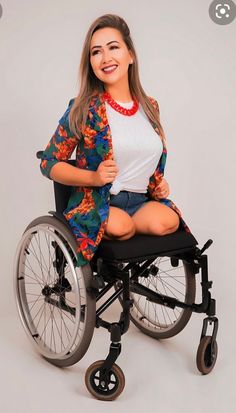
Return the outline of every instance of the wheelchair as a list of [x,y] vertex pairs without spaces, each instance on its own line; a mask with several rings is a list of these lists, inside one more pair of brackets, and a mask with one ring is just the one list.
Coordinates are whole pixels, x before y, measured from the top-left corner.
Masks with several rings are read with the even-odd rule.
[[[213,242],[210,238],[201,249],[197,248],[198,243],[194,236],[180,229],[173,233],[162,236],[137,234],[125,241],[102,239],[95,254],[89,263],[80,267],[76,266],[76,240],[63,214],[67,204],[72,188],[53,181],[55,198],[56,211],[49,211],[49,215],[42,216],[35,219],[27,226],[17,247],[14,266],[14,288],[17,307],[21,321],[31,343],[43,358],[54,365],[61,367],[71,366],[79,361],[85,354],[91,342],[95,328],[103,327],[109,331],[111,341],[108,355],[105,360],[98,360],[89,366],[85,375],[85,383],[88,390],[98,400],[113,400],[121,394],[125,385],[125,376],[120,367],[115,363],[121,351],[121,337],[128,329],[131,322],[145,334],[158,340],[173,337],[182,331],[190,319],[192,312],[205,313],[196,359],[197,368],[203,374],[209,374],[215,366],[218,351],[217,340],[218,320],[215,315],[216,303],[210,292],[213,282],[208,280],[207,254],[202,254]],[[121,308],[119,320],[110,323],[102,317],[103,312],[118,298]],[[196,289],[195,275],[201,271],[201,303],[195,303]],[[209,325],[213,325],[212,333],[207,332]],[[39,160],[43,151],[39,151],[36,155]],[[74,159],[67,161],[75,166]]]

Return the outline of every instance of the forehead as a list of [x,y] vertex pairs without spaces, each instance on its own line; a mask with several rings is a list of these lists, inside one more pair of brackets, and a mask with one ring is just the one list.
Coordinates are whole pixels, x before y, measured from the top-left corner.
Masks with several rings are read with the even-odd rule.
[[123,42],[122,36],[119,30],[112,28],[108,27],[106,28],[99,29],[94,33],[93,34],[91,40],[91,47],[98,45],[104,46],[105,45],[110,41],[115,40],[121,42],[119,43]]

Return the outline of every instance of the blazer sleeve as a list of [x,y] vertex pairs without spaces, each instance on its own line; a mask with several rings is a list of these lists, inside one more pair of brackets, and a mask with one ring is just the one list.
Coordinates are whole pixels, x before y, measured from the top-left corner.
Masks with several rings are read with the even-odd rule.
[[70,129],[69,124],[69,115],[71,107],[75,99],[71,99],[65,112],[59,121],[58,125],[54,133],[43,152],[40,164],[40,169],[42,174],[47,178],[51,179],[50,174],[52,167],[57,163],[61,161],[67,161],[72,154],[74,149],[79,141],[77,137],[73,135]]

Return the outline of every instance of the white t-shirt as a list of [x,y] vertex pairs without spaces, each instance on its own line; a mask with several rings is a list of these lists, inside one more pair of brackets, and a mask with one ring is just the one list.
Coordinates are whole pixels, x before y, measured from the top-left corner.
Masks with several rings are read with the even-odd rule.
[[[155,131],[152,126],[141,105],[139,103],[139,109],[134,115],[130,116],[123,115],[115,110],[105,101],[108,120],[111,130],[114,157],[119,171],[110,189],[110,194],[117,194],[122,190],[141,193],[146,193],[150,177],[154,172],[160,159],[163,149],[163,145],[160,137]],[[129,109],[133,106],[133,101],[124,103],[117,101],[122,107]]]

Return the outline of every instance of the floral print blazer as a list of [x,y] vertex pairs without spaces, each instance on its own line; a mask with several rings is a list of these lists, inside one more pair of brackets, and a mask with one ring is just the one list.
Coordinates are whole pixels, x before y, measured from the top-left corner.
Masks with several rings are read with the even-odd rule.
[[[61,118],[55,132],[48,143],[43,153],[40,165],[40,169],[43,175],[50,179],[50,172],[52,167],[58,162],[63,161],[67,162],[76,146],[76,166],[79,168],[96,171],[101,162],[108,159],[113,159],[113,154],[111,130],[109,125],[105,106],[105,102],[101,93],[98,92],[92,96],[90,104],[85,128],[81,139],[79,139],[71,133],[69,126],[69,115],[74,99],[70,99],[68,107],[64,114]],[[71,228],[77,242],[77,266],[83,265],[89,262],[95,253],[98,246],[101,241],[108,221],[109,211],[110,189],[113,183],[108,183],[101,187],[83,186],[77,186],[73,188],[67,207],[63,213]],[[163,178],[167,154],[166,142],[162,139],[163,147],[163,151],[155,171],[150,178],[147,190],[147,194],[149,198],[166,205],[176,211],[180,218],[180,225],[185,232],[192,233],[183,219],[180,211],[174,203],[169,199],[165,198],[159,199],[157,193],[157,187]],[[160,110],[157,102],[154,98],[148,97],[156,110]],[[160,139],[157,127],[152,121],[151,123],[154,129],[157,133],[157,139]]]

